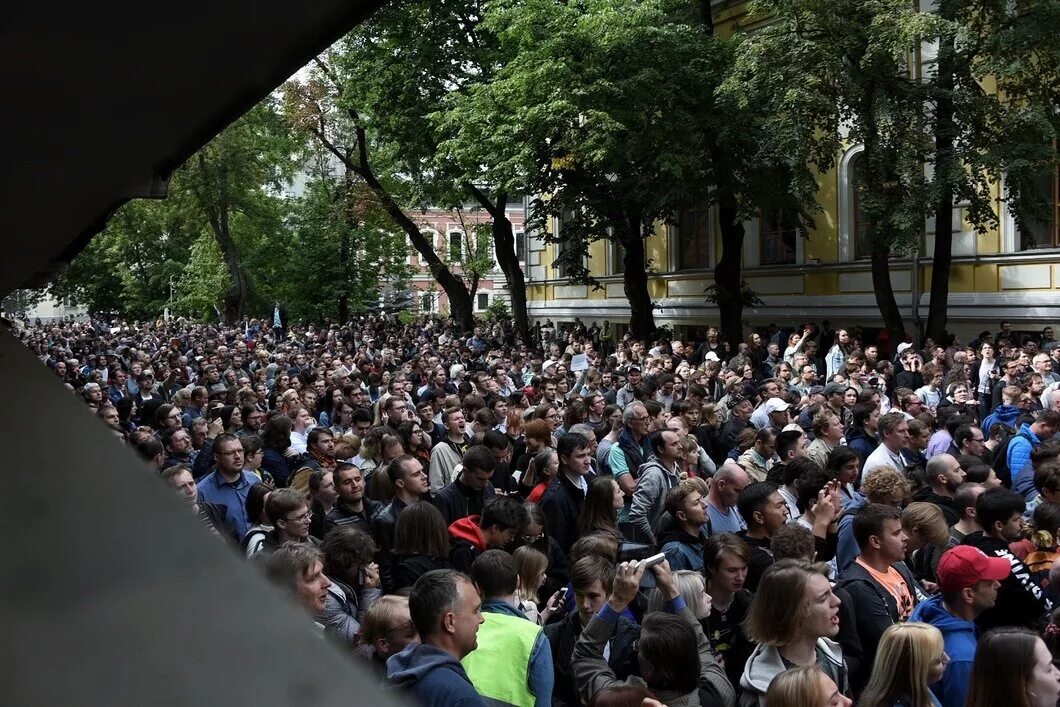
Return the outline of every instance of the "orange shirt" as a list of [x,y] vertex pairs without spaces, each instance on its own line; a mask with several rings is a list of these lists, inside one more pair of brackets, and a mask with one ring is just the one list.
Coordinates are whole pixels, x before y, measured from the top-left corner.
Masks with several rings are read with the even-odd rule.
[[898,609],[898,620],[903,621],[908,619],[914,607],[914,600],[903,577],[893,566],[889,566],[885,574],[878,572],[859,558],[855,561],[861,566],[889,593],[895,598]]

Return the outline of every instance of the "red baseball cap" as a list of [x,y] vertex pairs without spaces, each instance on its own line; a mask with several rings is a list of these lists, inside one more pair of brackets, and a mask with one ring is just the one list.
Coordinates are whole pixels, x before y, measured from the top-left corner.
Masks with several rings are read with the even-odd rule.
[[1008,577],[1011,571],[1010,563],[1002,558],[990,557],[977,548],[966,545],[959,545],[943,553],[936,570],[938,588],[942,591],[953,591],[971,587],[983,580],[1000,581]]

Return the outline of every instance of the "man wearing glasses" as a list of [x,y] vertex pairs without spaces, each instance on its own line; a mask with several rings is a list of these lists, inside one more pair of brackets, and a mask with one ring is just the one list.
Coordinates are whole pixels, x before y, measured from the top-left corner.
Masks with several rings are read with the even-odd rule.
[[246,500],[250,487],[261,482],[255,474],[244,471],[244,453],[242,444],[234,434],[222,433],[217,436],[213,443],[213,453],[216,465],[215,470],[201,478],[197,484],[199,497],[202,501],[216,504],[225,507],[227,520],[235,527],[241,539],[252,524],[246,515]]

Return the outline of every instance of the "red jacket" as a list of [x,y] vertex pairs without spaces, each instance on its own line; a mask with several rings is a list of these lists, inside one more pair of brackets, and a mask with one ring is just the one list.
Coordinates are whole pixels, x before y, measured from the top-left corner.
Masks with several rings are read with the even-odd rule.
[[472,515],[460,519],[452,523],[448,529],[450,535],[453,539],[465,541],[473,546],[478,552],[482,552],[487,549],[485,540],[479,525],[480,515]]

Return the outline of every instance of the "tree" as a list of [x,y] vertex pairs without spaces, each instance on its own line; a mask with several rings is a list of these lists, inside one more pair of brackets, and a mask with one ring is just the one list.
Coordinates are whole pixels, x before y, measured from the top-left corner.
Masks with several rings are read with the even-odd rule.
[[279,196],[284,184],[294,173],[293,147],[284,123],[275,111],[271,99],[266,99],[231,125],[194,155],[176,175],[176,197],[185,197],[187,206],[208,224],[229,274],[230,282],[223,299],[222,320],[230,323],[243,319],[251,289],[239,242],[244,239],[266,238],[282,229],[282,204]]
[[[939,342],[946,335],[954,205],[962,203],[969,222],[979,233],[1000,223],[992,185],[1003,179],[1012,208],[1025,233],[1030,231],[1025,215],[1040,216],[1046,208],[1033,186],[1038,177],[1053,174],[1057,165],[1052,143],[1058,132],[1057,104],[1060,100],[1060,56],[1055,29],[1060,17],[1060,1],[1046,0],[1016,4],[994,0],[939,0],[936,11],[943,23],[938,41],[937,68],[931,80],[931,122],[935,143],[931,174],[934,200],[935,229],[930,304],[926,334]],[[995,90],[983,89],[991,81]]]
[[530,210],[530,226],[544,232],[546,223],[557,215],[562,227],[544,237],[558,246],[557,269],[563,278],[600,287],[584,262],[589,243],[600,240],[615,242],[623,250],[624,286],[631,310],[630,326],[636,336],[646,336],[655,329],[644,242],[659,222],[706,197],[707,156],[703,133],[696,127],[712,88],[711,46],[691,13],[693,6],[685,2],[619,0],[560,3],[553,0],[528,0],[489,6],[484,26],[498,38],[500,61],[491,80],[449,95],[443,123],[454,136],[444,145],[455,160],[482,168],[483,181],[509,193],[521,191],[536,195]]
[[933,148],[926,105],[929,95],[923,84],[909,72],[909,49],[923,38],[938,35],[942,25],[937,17],[920,11],[904,0],[764,0],[754,4],[754,11],[777,19],[747,38],[748,50],[742,61],[765,98],[762,110],[799,126],[805,138],[799,152],[821,172],[831,166],[842,145],[840,126],[847,130],[846,141],[864,144],[864,169],[857,172],[856,187],[870,224],[866,237],[877,304],[892,341],[900,341],[906,333],[890,280],[889,258],[894,254],[904,254],[920,246],[926,216],[932,204],[923,165]]

